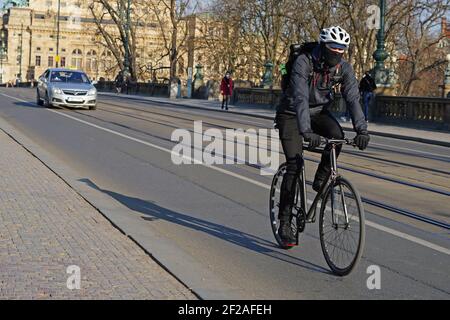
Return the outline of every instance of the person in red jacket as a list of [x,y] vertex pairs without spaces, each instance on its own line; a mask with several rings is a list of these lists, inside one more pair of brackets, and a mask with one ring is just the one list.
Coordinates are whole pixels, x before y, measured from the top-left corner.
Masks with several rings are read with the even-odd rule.
[[230,72],[227,72],[222,80],[220,88],[222,96],[223,96],[222,105],[221,109],[223,110],[225,106],[226,111],[227,109],[228,111],[228,105],[229,99],[232,94],[233,86],[233,81],[232,81]]

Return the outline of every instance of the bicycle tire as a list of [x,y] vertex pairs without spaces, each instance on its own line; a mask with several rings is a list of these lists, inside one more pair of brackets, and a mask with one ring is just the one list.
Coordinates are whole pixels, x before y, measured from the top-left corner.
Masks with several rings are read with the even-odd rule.
[[[320,212],[319,225],[319,233],[322,250],[326,261],[333,273],[339,276],[345,276],[351,273],[357,265],[361,258],[365,243],[365,217],[364,208],[358,191],[348,180],[340,176],[336,180],[336,181],[327,188],[324,195]],[[331,200],[332,193],[335,188],[343,185],[349,191],[343,192],[345,201],[349,202],[351,198],[354,200],[358,217],[357,217],[357,228],[352,226],[351,229],[358,229],[359,235],[357,242],[357,247],[348,264],[338,266],[336,262],[330,253],[327,244],[329,238],[326,237],[324,224],[327,214],[331,216],[331,210],[326,210],[331,206],[327,203]],[[350,230],[350,225],[346,228],[341,229],[346,231]],[[354,222],[356,218],[355,218],[350,219]],[[339,222],[337,227],[337,230],[339,229]],[[344,250],[348,255],[348,250]],[[338,194],[342,194],[340,190]],[[349,237],[350,233],[346,235]]]

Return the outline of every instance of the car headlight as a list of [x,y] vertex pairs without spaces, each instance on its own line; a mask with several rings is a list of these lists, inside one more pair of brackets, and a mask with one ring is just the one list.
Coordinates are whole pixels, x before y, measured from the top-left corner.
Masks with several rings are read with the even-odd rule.
[[90,95],[95,95],[97,91],[95,90],[97,89],[93,88],[89,90],[87,94]]
[[61,94],[63,93],[61,89],[56,87],[53,87],[52,90],[53,93],[56,94]]

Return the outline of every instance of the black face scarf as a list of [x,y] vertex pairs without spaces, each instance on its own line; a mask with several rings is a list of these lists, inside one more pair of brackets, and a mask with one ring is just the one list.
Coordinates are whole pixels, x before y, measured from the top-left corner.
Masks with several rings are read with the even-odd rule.
[[322,58],[325,63],[328,67],[333,67],[337,65],[341,60],[343,55],[343,53],[337,53],[330,50],[324,46],[322,48]]

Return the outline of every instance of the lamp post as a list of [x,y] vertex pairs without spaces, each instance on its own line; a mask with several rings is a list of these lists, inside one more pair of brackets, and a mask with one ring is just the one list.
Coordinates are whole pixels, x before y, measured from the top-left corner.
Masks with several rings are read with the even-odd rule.
[[18,78],[21,83],[22,77],[22,62],[23,44],[23,22],[21,25],[20,41],[19,54],[19,71]]
[[386,0],[379,0],[380,14],[380,22],[379,29],[377,35],[377,50],[373,53],[373,57],[375,60],[375,66],[372,71],[372,75],[374,78],[378,88],[379,88],[383,91],[387,91],[386,89],[393,90],[394,82],[393,75],[392,71],[385,67],[385,61],[389,56],[385,49],[385,24],[386,4]]
[[3,83],[3,67],[4,51],[3,43],[2,41],[2,46],[0,48],[0,84]]
[[446,98],[450,93],[450,54],[447,54],[446,57],[447,63],[447,67],[445,71],[444,83],[443,88],[443,97]]
[[4,40],[5,40],[4,36],[4,32],[2,29],[0,36],[1,36],[0,41],[1,44],[0,49],[0,83],[3,83],[3,75],[4,71],[3,68],[3,60],[5,55],[5,51]]
[[273,71],[272,71],[274,66],[272,62],[270,61],[269,61],[263,66],[265,67],[265,71],[262,80],[262,87],[265,88],[271,88],[273,84]]
[[60,0],[58,0],[58,4],[57,19],[57,27],[56,52],[56,66],[58,69],[59,65],[60,58],[59,55],[59,47],[60,29],[60,11],[61,5]]
[[126,14],[126,18],[124,29],[125,29],[124,48],[124,74],[127,78],[128,77],[130,73],[130,61],[129,42],[130,22],[130,20],[131,0],[127,0]]

